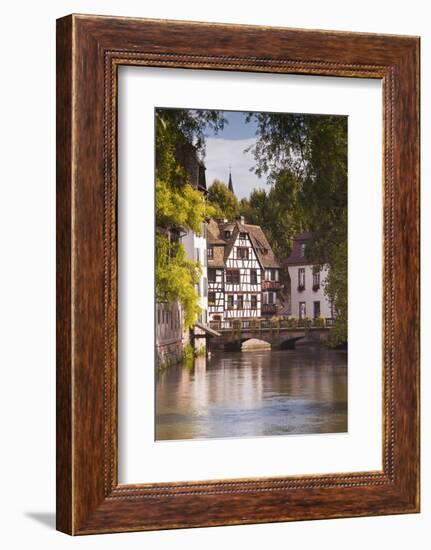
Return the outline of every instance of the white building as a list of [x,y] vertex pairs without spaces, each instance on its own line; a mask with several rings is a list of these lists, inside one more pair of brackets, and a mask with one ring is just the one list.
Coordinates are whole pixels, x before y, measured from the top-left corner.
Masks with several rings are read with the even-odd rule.
[[[191,335],[193,344],[197,350],[206,346],[205,332],[202,328],[195,326],[190,334],[184,327],[184,315],[179,302],[175,300],[173,304],[161,303],[156,303],[156,340],[157,364],[162,365],[181,360],[184,345],[189,342]],[[208,322],[207,280],[207,224],[203,223],[200,236],[191,231],[173,227],[168,233],[171,240],[175,242],[181,242],[185,249],[187,258],[200,263],[201,267],[201,276],[196,288],[199,298],[199,304],[201,308],[199,321],[202,327]],[[205,173],[205,166],[199,158],[193,145],[186,143],[177,152],[178,160],[186,171],[191,185],[205,195],[207,193]]]
[[259,226],[246,224],[242,218],[233,222],[210,220],[208,227],[208,311],[210,321],[219,321],[227,319],[246,319],[259,318],[266,315],[271,316],[277,314],[278,294],[282,287],[279,281],[279,271],[280,267],[262,230]]
[[327,319],[333,319],[333,309],[331,304],[324,292],[324,286],[328,271],[325,265],[321,270],[306,259],[306,248],[313,236],[309,233],[303,233],[295,238],[294,241],[291,254],[285,263],[289,273],[291,284],[291,316],[300,319],[310,318],[315,319],[321,317]]
[[181,241],[186,251],[187,258],[196,262],[199,262],[201,267],[201,276],[196,288],[199,298],[199,303],[201,310],[199,321],[205,325],[208,321],[208,286],[207,263],[207,224],[202,224],[202,230],[200,236],[190,231],[186,235],[182,236]]

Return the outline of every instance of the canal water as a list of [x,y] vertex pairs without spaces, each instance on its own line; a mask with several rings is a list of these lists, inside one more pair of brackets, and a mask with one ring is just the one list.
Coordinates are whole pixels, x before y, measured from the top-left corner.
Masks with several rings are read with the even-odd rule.
[[268,436],[291,434],[309,434],[347,432],[347,352],[302,346],[295,350],[232,352],[214,352],[209,360],[204,357],[196,358],[193,367],[178,365],[156,375],[156,440],[168,440]]

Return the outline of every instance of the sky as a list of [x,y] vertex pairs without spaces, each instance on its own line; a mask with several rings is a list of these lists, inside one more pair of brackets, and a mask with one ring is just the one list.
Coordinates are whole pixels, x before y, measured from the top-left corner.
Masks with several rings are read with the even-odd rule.
[[238,199],[247,198],[255,188],[267,188],[266,179],[257,177],[250,169],[256,164],[252,152],[244,153],[245,149],[256,142],[256,132],[257,126],[255,122],[245,123],[245,112],[224,111],[224,115],[228,122],[223,130],[216,135],[210,129],[206,133],[206,154],[205,159],[207,188],[211,185],[215,178],[227,184],[229,177],[229,167],[231,167],[232,179],[235,194]]

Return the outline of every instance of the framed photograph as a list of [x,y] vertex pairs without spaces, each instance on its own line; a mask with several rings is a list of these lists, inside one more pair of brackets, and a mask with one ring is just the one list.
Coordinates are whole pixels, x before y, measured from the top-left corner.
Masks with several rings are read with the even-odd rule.
[[71,535],[406,513],[419,512],[419,37],[74,15],[57,20],[57,529]]

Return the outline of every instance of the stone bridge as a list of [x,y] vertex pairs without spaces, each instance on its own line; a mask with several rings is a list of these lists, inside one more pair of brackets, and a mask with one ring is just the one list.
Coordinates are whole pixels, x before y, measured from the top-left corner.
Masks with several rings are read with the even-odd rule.
[[239,351],[243,343],[251,339],[255,339],[269,343],[273,349],[293,349],[299,340],[311,343],[325,342],[333,324],[333,321],[329,319],[317,326],[312,323],[300,326],[289,326],[281,322],[277,322],[266,320],[255,322],[247,320],[229,321],[216,321],[210,323],[210,327],[218,332],[220,335],[210,338],[210,349],[216,350],[235,351]]

